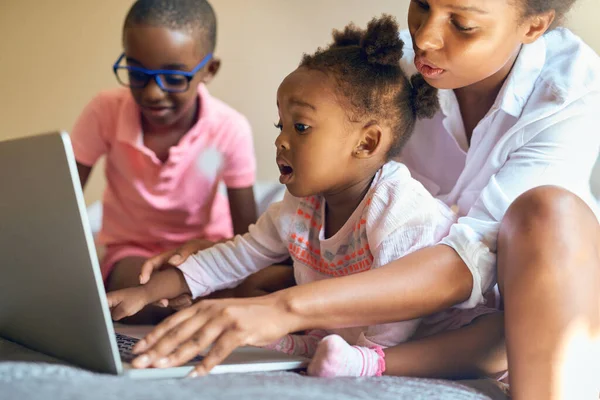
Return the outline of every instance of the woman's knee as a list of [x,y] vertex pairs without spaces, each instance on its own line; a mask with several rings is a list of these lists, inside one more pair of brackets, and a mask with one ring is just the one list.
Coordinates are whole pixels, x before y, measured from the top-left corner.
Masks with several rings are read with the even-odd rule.
[[510,233],[518,233],[524,229],[538,230],[550,227],[576,226],[583,228],[596,229],[598,224],[596,217],[587,204],[580,198],[571,192],[556,186],[542,186],[529,190],[518,197],[508,209],[502,222],[500,232],[505,234]]
[[[543,186],[529,190],[518,197],[511,205],[507,211],[501,223],[498,239],[498,265],[499,281],[501,282],[506,269],[521,263],[515,262],[515,258],[527,252],[529,257],[542,256],[551,254],[560,255],[560,259],[568,259],[592,252],[597,255],[600,242],[600,227],[594,213],[582,199],[567,190],[553,186]],[[535,266],[534,262],[526,265]],[[523,264],[518,267],[523,269]]]

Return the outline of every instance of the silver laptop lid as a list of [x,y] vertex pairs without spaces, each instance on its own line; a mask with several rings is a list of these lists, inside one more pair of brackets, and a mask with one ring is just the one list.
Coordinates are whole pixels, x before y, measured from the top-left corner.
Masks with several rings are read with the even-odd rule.
[[119,374],[122,370],[92,236],[88,223],[85,205],[69,136],[64,131],[8,141],[0,143],[0,336],[42,352],[95,371]]

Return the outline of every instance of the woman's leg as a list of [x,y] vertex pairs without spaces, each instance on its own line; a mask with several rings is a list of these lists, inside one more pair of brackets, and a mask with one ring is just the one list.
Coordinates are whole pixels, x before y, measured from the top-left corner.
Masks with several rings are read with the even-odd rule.
[[504,299],[507,351],[512,396],[516,400],[588,399],[598,399],[597,385],[600,381],[600,369],[598,365],[598,339],[600,332],[600,228],[595,216],[586,204],[575,195],[557,187],[540,187],[521,195],[510,207],[502,223],[498,240],[498,281]]

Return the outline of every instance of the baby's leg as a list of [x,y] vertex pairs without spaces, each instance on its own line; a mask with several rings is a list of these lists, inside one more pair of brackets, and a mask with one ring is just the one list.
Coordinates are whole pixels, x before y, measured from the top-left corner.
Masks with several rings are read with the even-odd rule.
[[323,377],[360,376],[381,376],[385,369],[384,353],[382,347],[366,340],[363,341],[364,346],[358,345],[350,345],[343,338],[338,335],[329,335],[320,342],[314,357],[310,363],[307,371],[309,375]]
[[316,353],[308,369],[310,375],[326,377],[343,376],[381,376],[386,369],[384,348],[406,340],[412,336],[420,323],[419,319],[407,321],[369,326],[366,331],[362,332],[354,345],[349,344],[339,336],[335,335],[328,336],[320,343]]
[[313,357],[319,343],[328,333],[323,330],[312,330],[304,335],[290,334],[275,342],[265,347],[266,348],[292,355],[295,355],[305,357]]

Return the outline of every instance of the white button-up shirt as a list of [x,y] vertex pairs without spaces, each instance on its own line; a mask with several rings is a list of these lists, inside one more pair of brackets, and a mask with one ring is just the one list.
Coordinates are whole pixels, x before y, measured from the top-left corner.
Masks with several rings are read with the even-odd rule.
[[[555,185],[565,188],[578,195],[596,211],[596,204],[590,190],[590,175],[598,155],[600,143],[600,57],[568,29],[559,28],[548,33],[532,44],[523,46],[520,53],[493,106],[473,131],[469,147],[457,100],[452,90],[440,90],[439,95],[441,109],[431,120],[419,120],[413,135],[403,150],[401,158],[413,175],[435,196],[456,210],[460,217],[442,243],[454,248],[465,262],[473,276],[472,296],[458,307],[469,308],[483,302],[483,294],[496,283],[496,243],[500,222],[509,206],[519,195],[532,188],[543,185]],[[400,35],[405,43],[405,54],[401,63],[408,74],[416,73],[410,36],[406,30]]]

